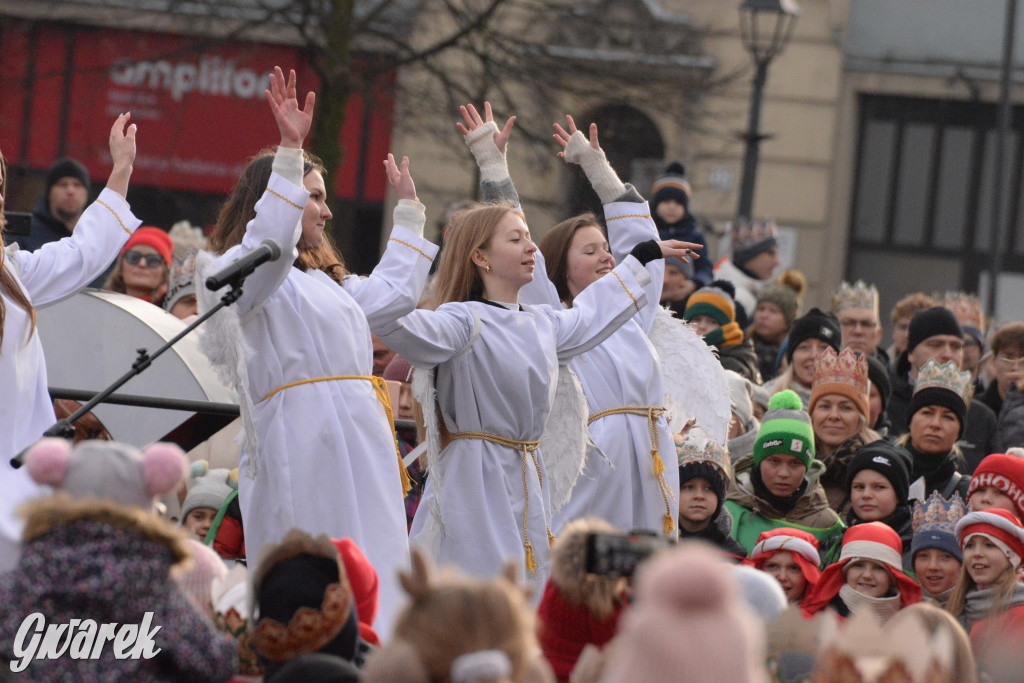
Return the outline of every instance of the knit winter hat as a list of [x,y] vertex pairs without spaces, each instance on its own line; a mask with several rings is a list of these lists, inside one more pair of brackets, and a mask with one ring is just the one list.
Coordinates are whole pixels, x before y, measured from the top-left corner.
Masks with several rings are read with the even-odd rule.
[[70,177],[79,180],[85,187],[88,193],[91,189],[91,184],[88,172],[84,165],[76,160],[66,157],[58,160],[47,172],[46,181],[47,193],[61,178]]
[[193,249],[182,254],[174,256],[170,266],[168,290],[161,303],[163,309],[170,312],[178,301],[189,295],[195,295],[195,261],[197,252]]
[[919,371],[913,394],[907,408],[907,424],[908,428],[915,413],[925,406],[936,405],[946,407],[957,415],[960,425],[959,436],[962,437],[966,420],[967,408],[972,388],[970,371],[961,371],[955,362],[951,361],[939,365],[934,359],[929,359]]
[[791,287],[783,285],[771,285],[761,292],[756,299],[756,303],[760,304],[764,302],[772,303],[778,307],[784,316],[787,326],[792,326],[795,320],[799,304],[797,293]]
[[954,493],[952,498],[947,501],[938,491],[933,491],[925,502],[915,501],[912,518],[913,535],[911,549],[912,557],[916,558],[917,554],[925,549],[934,548],[946,552],[962,562],[962,551],[955,534],[955,525],[968,511],[958,493]]
[[665,680],[667,672],[686,672],[686,680],[763,683],[767,680],[764,663],[766,655],[764,625],[740,598],[736,581],[728,563],[709,547],[693,542],[656,554],[643,568],[637,577],[636,592],[630,611],[623,615],[615,645],[615,655],[607,661],[601,680],[610,683]]
[[128,240],[123,247],[120,254],[122,256],[133,247],[139,245],[145,245],[153,248],[162,258],[167,265],[170,266],[172,259],[173,242],[167,233],[158,228],[149,226],[144,226],[137,229]]
[[907,504],[909,495],[909,480],[908,465],[912,456],[904,449],[882,439],[862,446],[850,460],[847,466],[846,495],[849,499],[853,481],[858,472],[867,469],[873,470],[884,476],[890,483],[896,494],[899,504]]
[[372,645],[379,646],[381,641],[372,627],[378,611],[379,579],[377,572],[364,553],[351,538],[331,539],[332,544],[336,547],[350,583],[357,612],[361,637]]
[[963,549],[973,535],[983,535],[1003,550],[1015,571],[1019,568],[1024,557],[1024,528],[1013,514],[1003,509],[989,509],[967,513],[956,525],[955,533]]
[[870,411],[868,396],[869,391],[867,362],[863,355],[846,348],[838,354],[831,348],[827,348],[818,356],[815,368],[808,408],[808,413],[813,413],[816,404],[821,397],[828,395],[839,395],[851,400],[865,419],[869,419]]
[[742,224],[733,227],[732,236],[732,260],[737,266],[741,266],[761,254],[777,246],[777,232],[774,223],[771,219],[765,219]]
[[651,200],[650,207],[652,212],[656,210],[657,205],[663,201],[671,199],[678,201],[683,205],[687,212],[689,212],[689,204],[692,191],[690,184],[686,177],[685,165],[678,161],[668,163],[663,173],[654,183],[651,190]]
[[767,457],[773,454],[784,454],[794,456],[810,468],[815,456],[814,438],[810,417],[802,408],[802,402],[798,395],[791,390],[785,390],[774,395],[769,401],[768,411],[764,414],[759,432],[754,444],[753,460],[756,467]]
[[110,441],[86,440],[72,446],[62,438],[44,438],[39,441],[25,454],[25,465],[29,475],[38,483],[54,487],[76,499],[92,498],[111,501],[120,505],[140,507],[148,510],[154,506],[156,498],[176,489],[185,478],[188,470],[187,459],[180,447],[170,443],[157,443],[141,451],[131,445]]
[[412,381],[413,368],[409,362],[400,356],[396,354],[392,359],[384,370],[382,378],[385,380],[396,381],[408,383]]
[[805,594],[809,593],[820,577],[819,567],[821,563],[818,539],[808,532],[798,529],[786,527],[781,527],[762,532],[749,555],[749,561],[757,568],[762,570],[766,561],[777,553],[783,551],[789,552],[799,567],[807,583]]
[[817,308],[813,308],[803,316],[795,320],[791,327],[787,340],[786,357],[791,364],[794,350],[804,341],[812,338],[816,338],[831,346],[838,354],[840,350],[841,336],[841,329],[838,321],[833,314],[823,312]]
[[936,306],[916,313],[909,323],[906,354],[910,352],[920,343],[930,337],[940,335],[949,335],[963,339],[963,331],[955,315],[947,309],[940,306]]
[[190,538],[186,540],[192,555],[192,562],[183,570],[172,575],[181,590],[197,610],[208,617],[213,618],[214,610],[212,589],[215,581],[223,581],[229,569],[213,549],[194,539]]
[[882,410],[884,413],[892,394],[892,383],[890,373],[884,362],[873,355],[867,355],[868,373],[870,383],[874,385],[880,394],[882,405]]
[[688,299],[683,318],[689,322],[694,316],[705,315],[713,319],[723,326],[735,321],[735,287],[731,282],[723,280],[715,280],[695,291]]
[[664,259],[664,263],[665,267],[674,267],[685,276],[687,280],[692,280],[694,276],[695,270],[692,262],[688,262],[676,257],[669,257]]
[[183,523],[190,511],[196,508],[208,508],[219,511],[231,493],[237,489],[238,483],[237,479],[238,475],[237,470],[218,469],[210,470],[208,463],[204,460],[199,460],[192,464],[189,472],[194,481],[190,487],[183,503],[180,518]]
[[967,494],[968,504],[972,495],[980,489],[990,486],[994,487],[1003,493],[1013,501],[1017,509],[1018,519],[1024,519],[1024,459],[1010,454],[996,453],[987,456],[979,463],[972,476]]

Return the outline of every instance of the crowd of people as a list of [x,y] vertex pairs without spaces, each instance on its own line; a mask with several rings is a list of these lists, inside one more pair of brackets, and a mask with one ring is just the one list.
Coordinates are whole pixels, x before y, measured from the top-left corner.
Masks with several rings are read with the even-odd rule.
[[[617,681],[1016,681],[1024,667],[1024,430],[1024,321],[989,326],[977,299],[965,293],[907,294],[891,311],[892,345],[884,348],[878,289],[861,281],[839,285],[828,308],[801,311],[808,281],[797,269],[780,272],[777,233],[769,220],[736,227],[728,254],[716,260],[693,212],[684,165],[672,161],[645,196],[620,178],[604,156],[596,124],[579,131],[572,116],[554,125],[557,157],[583,171],[604,211],[568,217],[534,241],[505,157],[516,117],[499,127],[489,105],[461,107],[459,128],[480,172],[482,203],[461,202],[446,215],[441,246],[423,237],[425,219],[408,158],[384,160],[384,172],[398,200],[386,249],[371,274],[352,274],[330,238],[325,167],[304,148],[317,97],[300,98],[294,73],[275,69],[265,95],[281,141],[251,158],[211,229],[143,227],[125,200],[136,149],[136,126],[121,114],[110,131],[111,173],[105,189],[89,204],[90,176],[75,160],[61,159],[50,171],[29,234],[0,250],[0,605],[0,662],[32,680]],[[221,296],[196,283],[257,249],[271,238],[284,253],[247,276],[239,298],[200,327],[200,346],[214,369],[236,391],[241,415],[238,468],[213,468],[167,443],[138,448],[111,440],[100,424],[76,444],[40,436],[64,407],[50,398],[34,311],[91,285],[143,301],[185,321],[212,309]],[[103,628],[135,625],[129,634],[103,646]],[[0,211],[7,171],[0,155]],[[5,464],[24,450],[23,469]]]

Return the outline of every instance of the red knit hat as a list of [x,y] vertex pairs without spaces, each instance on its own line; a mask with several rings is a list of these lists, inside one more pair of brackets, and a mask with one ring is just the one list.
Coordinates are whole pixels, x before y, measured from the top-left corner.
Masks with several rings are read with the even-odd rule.
[[1019,567],[1024,556],[1024,528],[1014,515],[1006,510],[989,508],[984,510],[968,513],[956,525],[955,532],[962,549],[970,537],[978,534],[986,536],[998,545],[1007,554],[1007,558],[1015,570]]
[[882,522],[877,521],[855,525],[848,529],[843,536],[840,560],[824,570],[813,592],[804,602],[804,614],[810,616],[825,608],[838,593],[845,581],[844,567],[852,561],[866,559],[882,564],[892,576],[901,599],[901,608],[922,601],[921,586],[902,571],[902,542],[898,534],[890,527]]
[[818,539],[806,531],[787,527],[782,527],[762,532],[745,563],[763,571],[765,562],[777,553],[783,551],[790,552],[806,581],[804,596],[808,596],[819,580],[821,574],[819,569],[820,561]]
[[154,248],[168,266],[171,262],[172,258],[173,244],[172,240],[166,232],[158,228],[149,226],[144,226],[139,228],[133,233],[120,252],[122,256],[131,248],[138,245],[144,245]]
[[967,501],[977,490],[990,486],[994,487],[1009,497],[1014,503],[1018,512],[1017,518],[1024,520],[1024,458],[1002,453],[994,453],[984,458],[974,471],[967,494]]
[[351,538],[330,539],[332,543],[337,548],[346,571],[356,605],[360,636],[368,643],[379,646],[380,639],[372,627],[378,608],[379,579],[376,571],[363,552]]

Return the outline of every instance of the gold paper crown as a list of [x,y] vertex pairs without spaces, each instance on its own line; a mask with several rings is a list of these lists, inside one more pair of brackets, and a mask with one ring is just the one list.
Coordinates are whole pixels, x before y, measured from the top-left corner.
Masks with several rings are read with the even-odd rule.
[[877,315],[879,308],[879,294],[877,288],[873,285],[869,285],[859,279],[852,285],[843,281],[832,297],[832,311],[837,314],[843,310],[852,309],[870,309]]
[[816,363],[812,385],[812,390],[820,385],[831,384],[841,384],[853,387],[858,394],[868,395],[870,391],[867,359],[863,356],[847,348],[837,355],[834,349],[828,347],[819,355]]
[[948,502],[938,491],[933,491],[925,502],[915,501],[913,509],[912,527],[915,534],[928,531],[933,531],[947,533],[953,536],[956,523],[967,513],[966,505],[957,492]]
[[938,388],[952,391],[962,398],[968,404],[973,394],[973,388],[970,371],[960,371],[956,363],[951,361],[939,365],[934,359],[929,359],[919,371],[914,391],[916,393],[928,388]]
[[719,444],[698,426],[694,426],[684,437],[677,438],[676,449],[679,466],[700,462],[706,462],[718,468],[722,473],[728,485],[732,478],[733,470],[727,447]]
[[942,302],[942,306],[954,314],[962,326],[967,326],[977,329],[984,334],[985,328],[985,316],[979,300],[976,296],[962,292],[947,292],[942,296],[933,297]]
[[765,240],[777,237],[777,231],[773,220],[769,218],[760,220],[756,220],[749,223],[744,223],[733,226],[732,233],[732,238],[733,248],[739,248]]

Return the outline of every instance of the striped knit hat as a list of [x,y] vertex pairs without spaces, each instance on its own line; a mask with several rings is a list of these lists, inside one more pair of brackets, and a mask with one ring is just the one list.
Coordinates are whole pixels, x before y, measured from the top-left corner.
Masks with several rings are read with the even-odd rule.
[[695,291],[689,298],[683,317],[688,322],[697,316],[703,315],[711,318],[720,324],[720,328],[704,334],[704,340],[709,346],[724,347],[735,346],[743,342],[744,333],[735,319],[735,287],[731,282],[724,280],[715,280]]
[[663,173],[654,183],[651,190],[651,210],[654,211],[657,205],[663,201],[672,199],[681,203],[688,212],[690,198],[692,191],[690,184],[686,177],[686,171],[684,165],[678,161],[668,163]]
[[983,535],[997,545],[1005,553],[1015,572],[1020,567],[1024,551],[1024,526],[1008,511],[992,508],[966,514],[956,525],[955,533],[963,549],[972,535]]
[[761,426],[754,444],[753,459],[756,467],[769,455],[782,454],[794,456],[809,468],[815,459],[814,436],[809,415],[803,410],[800,397],[791,390],[785,390],[776,394],[769,400],[768,411],[764,414]]

